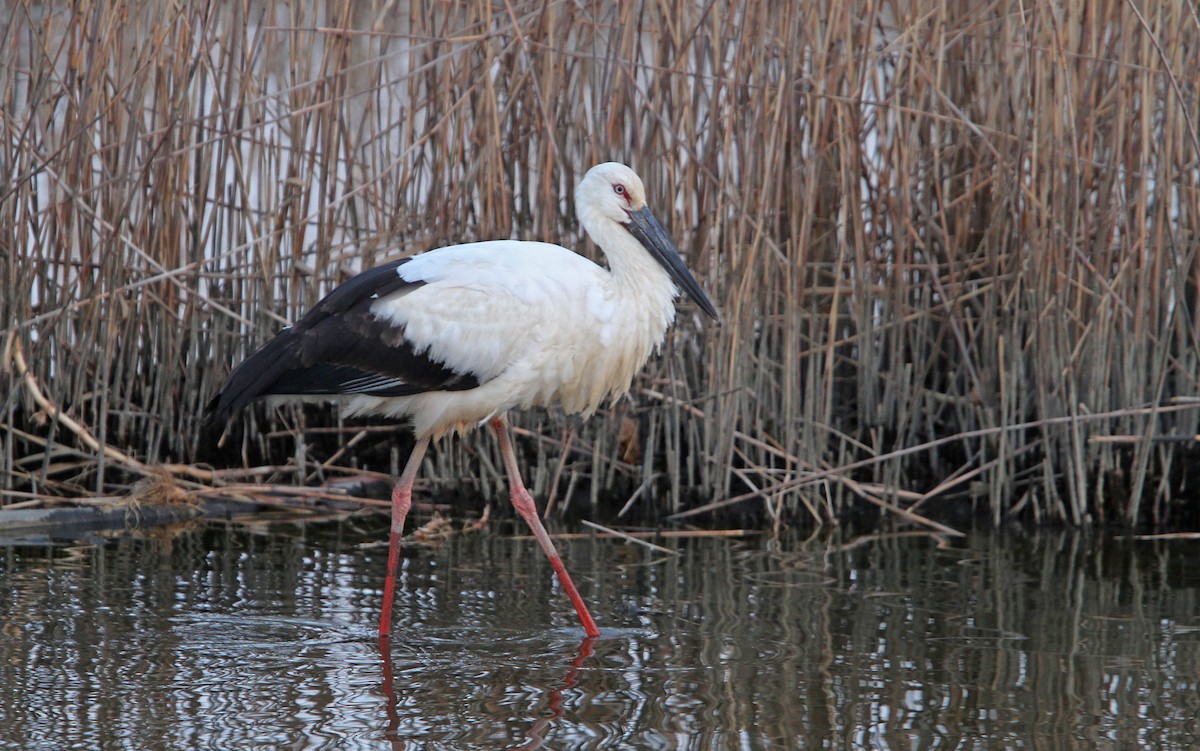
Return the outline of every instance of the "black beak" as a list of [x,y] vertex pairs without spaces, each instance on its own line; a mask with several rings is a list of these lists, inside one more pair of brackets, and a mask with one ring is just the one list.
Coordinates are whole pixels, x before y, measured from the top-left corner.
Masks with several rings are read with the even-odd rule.
[[687,293],[707,315],[716,320],[720,319],[715,307],[686,266],[679,252],[661,225],[649,210],[645,207],[640,210],[627,212],[630,218],[627,228],[663,267],[675,283]]

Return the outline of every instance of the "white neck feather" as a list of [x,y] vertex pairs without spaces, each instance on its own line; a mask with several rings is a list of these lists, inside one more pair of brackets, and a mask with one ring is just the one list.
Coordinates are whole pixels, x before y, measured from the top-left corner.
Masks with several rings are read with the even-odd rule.
[[606,217],[590,212],[581,218],[584,229],[606,256],[617,294],[625,298],[632,298],[644,305],[664,304],[671,307],[673,316],[673,301],[677,293],[677,288],[664,268],[634,236],[621,225]]

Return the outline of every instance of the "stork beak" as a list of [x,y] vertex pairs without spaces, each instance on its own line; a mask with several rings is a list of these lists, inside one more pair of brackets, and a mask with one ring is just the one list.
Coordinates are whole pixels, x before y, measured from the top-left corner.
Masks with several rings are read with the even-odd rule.
[[706,314],[715,320],[720,319],[717,310],[686,266],[679,252],[660,224],[646,206],[639,210],[627,212],[630,218],[627,228],[663,267],[674,282],[688,294]]

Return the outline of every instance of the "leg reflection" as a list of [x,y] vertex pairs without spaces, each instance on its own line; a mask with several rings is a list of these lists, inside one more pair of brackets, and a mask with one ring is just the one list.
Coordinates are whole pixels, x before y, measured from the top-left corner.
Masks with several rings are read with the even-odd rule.
[[379,646],[382,663],[382,681],[381,689],[386,701],[386,714],[388,722],[384,737],[389,743],[392,749],[402,750],[407,748],[405,741],[399,735],[399,723],[398,698],[395,690],[393,666],[388,635],[384,633],[379,636]]
[[528,742],[519,748],[526,751],[530,751],[541,748],[545,742],[545,734],[551,724],[561,718],[563,714],[563,692],[572,688],[578,684],[577,675],[585,660],[592,655],[596,637],[584,637],[581,643],[576,657],[571,661],[570,666],[560,685],[550,692],[548,704],[551,711],[549,715],[539,719],[534,723],[526,734]]
[[[550,691],[548,700],[549,714],[535,721],[526,734],[528,740],[520,749],[532,750],[541,748],[545,742],[545,734],[552,724],[563,716],[563,692],[575,687],[578,683],[577,675],[585,660],[593,654],[595,637],[584,637],[563,678],[557,687]],[[406,740],[400,736],[400,722],[399,701],[395,686],[390,640],[386,634],[379,637],[378,644],[380,652],[382,680],[381,691],[385,698],[387,723],[384,736],[392,749],[407,749]]]

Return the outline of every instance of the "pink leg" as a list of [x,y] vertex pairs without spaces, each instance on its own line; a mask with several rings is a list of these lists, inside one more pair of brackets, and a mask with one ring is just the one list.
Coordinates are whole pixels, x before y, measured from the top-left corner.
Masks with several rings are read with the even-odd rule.
[[499,441],[509,480],[512,503],[531,529],[549,560],[577,612],[588,637],[599,637],[599,631],[587,608],[575,587],[554,545],[540,520],[533,500],[520,477],[507,423],[504,417],[492,419],[490,424]]
[[400,477],[392,490],[392,516],[389,540],[389,551],[382,612],[379,629],[379,636],[381,640],[389,638],[394,594],[396,572],[398,567],[400,546],[405,519],[410,508],[413,485],[422,460],[431,439],[427,436],[418,440]]

